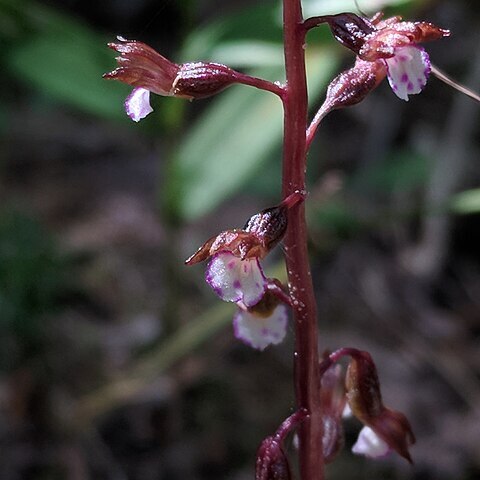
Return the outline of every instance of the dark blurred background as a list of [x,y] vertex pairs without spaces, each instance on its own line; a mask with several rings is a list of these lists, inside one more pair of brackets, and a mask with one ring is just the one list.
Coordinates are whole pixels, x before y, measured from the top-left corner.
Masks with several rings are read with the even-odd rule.
[[[0,464],[1,480],[177,480],[253,479],[254,453],[262,438],[272,433],[292,409],[292,331],[284,344],[259,353],[234,340],[231,330],[232,307],[217,300],[203,280],[203,266],[184,268],[183,261],[205,240],[222,229],[241,226],[250,215],[280,200],[281,112],[277,99],[245,87],[234,87],[215,98],[192,103],[170,98],[153,98],[155,113],[136,125],[122,111],[129,88],[100,78],[115,66],[114,54],[104,46],[118,34],[147,42],[174,61],[213,60],[274,80],[283,80],[279,1],[151,0],[60,1],[0,0]],[[349,453],[361,425],[346,420],[346,449],[328,469],[328,479],[476,479],[480,477],[480,277],[479,268],[480,214],[479,106],[432,77],[425,91],[406,103],[396,98],[385,82],[360,105],[327,116],[310,153],[308,210],[312,265],[318,300],[322,350],[350,346],[370,351],[377,363],[386,404],[408,414],[418,440],[413,450],[414,468],[394,456],[371,462]],[[430,21],[452,30],[452,37],[427,46],[434,64],[471,88],[480,90],[480,3],[464,0],[359,0],[359,6],[369,14],[384,6],[388,13]],[[353,56],[332,41],[326,29],[309,33],[307,50],[312,116],[330,79],[353,62]],[[353,1],[304,0],[306,15],[357,10]],[[284,277],[280,247],[266,262],[269,273]]]

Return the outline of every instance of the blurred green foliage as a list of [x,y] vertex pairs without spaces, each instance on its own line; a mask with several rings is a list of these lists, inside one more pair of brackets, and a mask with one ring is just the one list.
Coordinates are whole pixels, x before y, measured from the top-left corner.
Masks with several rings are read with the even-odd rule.
[[453,196],[450,203],[450,207],[452,212],[459,214],[476,214],[480,213],[480,189],[476,188],[459,193]]
[[[9,370],[24,359],[38,352],[47,336],[44,333],[47,328],[48,315],[55,313],[64,305],[64,298],[72,289],[74,282],[72,275],[72,259],[62,254],[49,233],[36,221],[24,215],[12,211],[0,213],[0,368]],[[16,346],[20,350],[12,351],[12,346]]]
[[107,39],[73,18],[38,2],[27,0],[0,0],[0,23],[7,27],[0,32],[1,41],[7,46],[3,64],[9,74],[26,86],[54,100],[79,109],[85,112],[111,119],[124,119],[121,107],[123,100],[129,89],[125,86],[110,84],[101,79],[102,75],[113,67],[113,55],[105,46]]
[[[263,191],[268,196],[277,196],[280,182],[280,170],[265,169],[273,155],[278,155],[282,131],[281,108],[279,101],[268,94],[243,87],[235,87],[207,103],[207,107],[189,128],[171,158],[166,188],[161,189],[169,215],[180,220],[194,220],[209,212],[253,181],[270,186],[270,191]],[[0,0],[1,39],[9,48],[3,61],[8,73],[30,88],[57,101],[95,115],[116,120],[127,120],[123,110],[123,101],[129,89],[123,85],[102,80],[101,75],[115,67],[112,53],[104,46],[107,40],[81,22],[33,0]],[[215,20],[194,30],[188,35],[176,60],[211,60],[226,63],[274,81],[284,79],[280,2],[272,1],[246,8]],[[339,65],[343,51],[335,47],[327,28],[321,28],[309,35],[308,54],[308,75],[311,105],[315,104]],[[356,9],[353,1],[305,0],[304,5],[306,16]],[[164,127],[173,131],[182,120],[185,110],[183,104],[158,101],[161,121]],[[379,8],[411,5],[411,0],[363,0],[360,5],[364,10],[372,12]]]

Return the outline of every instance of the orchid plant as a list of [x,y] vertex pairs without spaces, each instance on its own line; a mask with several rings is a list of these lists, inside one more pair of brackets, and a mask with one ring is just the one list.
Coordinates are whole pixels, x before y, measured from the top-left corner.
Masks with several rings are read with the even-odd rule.
[[[331,111],[359,103],[386,78],[396,96],[405,101],[425,88],[430,73],[437,73],[421,43],[449,37],[449,31],[427,22],[409,22],[397,17],[384,19],[380,12],[370,18],[352,13],[303,18],[301,0],[283,0],[284,47],[286,82],[282,84],[250,76],[222,64],[200,62],[177,64],[167,59],[146,44],[120,38],[108,46],[119,53],[117,68],[104,77],[118,80],[134,87],[125,102],[125,110],[132,120],[139,121],[151,112],[150,94],[196,99],[214,95],[233,84],[242,84],[264,90],[279,97],[284,109],[283,174],[283,200],[278,204],[253,215],[242,229],[236,228],[218,233],[208,240],[186,262],[187,266],[208,261],[205,279],[218,297],[237,306],[233,321],[234,336],[253,348],[262,350],[285,339],[291,311],[295,333],[294,371],[295,377],[296,411],[282,423],[277,432],[263,441],[257,453],[256,480],[285,480],[294,477],[283,442],[290,433],[297,432],[300,476],[302,480],[324,480],[324,466],[335,458],[343,446],[342,418],[346,415],[355,415],[364,425],[352,452],[376,458],[394,451],[411,463],[410,448],[415,438],[407,418],[401,413],[384,406],[375,364],[369,353],[352,348],[343,348],[333,353],[319,354],[319,337],[315,299],[308,258],[305,212],[305,174],[307,153],[322,119]],[[332,80],[326,92],[326,98],[311,122],[307,124],[307,95],[305,65],[305,40],[308,30],[327,24],[336,40],[356,54],[355,65]],[[261,262],[280,241],[283,241],[288,279],[288,285],[265,275]],[[344,356],[350,359],[346,371],[339,362]]]

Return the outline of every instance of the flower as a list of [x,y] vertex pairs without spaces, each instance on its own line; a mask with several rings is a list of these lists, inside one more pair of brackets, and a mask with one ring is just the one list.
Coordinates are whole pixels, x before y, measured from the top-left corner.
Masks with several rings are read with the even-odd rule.
[[236,303],[239,308],[233,318],[233,327],[235,337],[255,349],[263,350],[271,344],[278,344],[282,342],[286,335],[288,320],[288,313],[285,305],[280,303],[284,300],[283,292],[275,281],[266,278],[257,258],[248,258],[243,260],[228,252],[220,252],[213,256],[207,268],[206,275],[206,281],[222,300]]
[[409,100],[408,95],[420,93],[426,85],[431,69],[429,57],[424,49],[415,45],[396,48],[394,57],[385,59],[387,67],[387,78],[392,89],[397,96],[405,101]]
[[189,266],[210,258],[205,275],[206,281],[223,301],[236,303],[239,308],[233,319],[234,336],[255,349],[264,350],[269,344],[278,344],[284,339],[287,331],[288,317],[286,305],[291,305],[291,299],[279,280],[266,278],[259,261],[282,239],[287,227],[288,210],[305,199],[305,192],[296,191],[274,207],[268,208],[250,217],[243,229],[234,229],[224,231],[206,241],[185,263]]
[[146,117],[150,113],[154,111],[150,104],[150,91],[146,89],[138,87],[132,90],[131,94],[127,97],[124,104],[127,115],[134,121],[137,122]]
[[166,96],[172,96],[189,99],[204,98],[219,92],[233,83],[238,81],[238,73],[222,64],[197,62],[193,63],[177,64],[172,62],[144,43],[117,37],[120,43],[109,43],[108,47],[121,54],[116,59],[119,66],[114,70],[103,75],[104,78],[118,80],[135,88],[125,101],[125,109],[130,118],[137,122],[153,111],[150,105],[150,93]]
[[409,95],[420,93],[425,86],[431,69],[428,53],[417,44],[449,36],[450,32],[427,22],[405,22],[398,16],[383,20],[380,13],[369,19],[350,13],[320,17],[316,21],[306,21],[314,26],[323,22],[327,22],[337,40],[357,54],[355,66],[336,77],[330,84],[326,100],[321,110],[323,115],[334,109],[358,103],[386,77],[393,91],[400,98],[408,102]]
[[226,250],[218,253],[213,256],[207,268],[205,278],[207,282],[221,299],[228,302],[241,302],[247,307],[255,306],[262,298],[266,289],[267,281],[259,262],[257,258],[247,258],[242,260]]

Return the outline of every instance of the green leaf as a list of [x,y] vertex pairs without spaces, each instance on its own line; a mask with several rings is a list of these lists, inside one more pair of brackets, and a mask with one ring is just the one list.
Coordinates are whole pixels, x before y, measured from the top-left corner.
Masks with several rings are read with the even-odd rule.
[[304,16],[306,17],[340,13],[345,11],[352,12],[357,12],[359,8],[366,12],[376,12],[388,7],[398,6],[412,3],[412,0],[358,0],[358,7],[354,0],[305,0],[304,5]]
[[[172,166],[168,195],[168,204],[171,210],[185,220],[193,220],[213,210],[219,203],[235,193],[253,178],[264,166],[270,155],[279,145],[281,140],[283,120],[281,104],[278,98],[268,93],[245,87],[237,86],[213,101],[211,106],[191,128],[179,150]],[[337,61],[336,57],[327,50],[311,49],[308,54],[309,67],[308,72],[311,100],[315,100],[321,90],[330,78]],[[254,75],[269,78],[280,78],[283,74],[283,68],[255,70]]]
[[450,208],[454,213],[461,214],[476,214],[480,213],[480,188],[468,190],[454,195],[450,202]]
[[[246,40],[280,44],[282,38],[281,19],[275,1],[244,9],[210,23],[205,27],[198,29],[188,36],[181,55],[183,61],[213,60],[218,61],[212,53],[223,43],[234,42]],[[229,59],[228,64],[232,63]]]
[[113,55],[107,48],[104,39],[79,23],[72,20],[65,16],[55,14],[48,9],[32,3],[32,9],[27,13],[30,26],[35,30],[22,42],[13,44],[6,55],[6,66],[19,80],[57,100],[91,113],[108,118],[124,118],[123,102],[129,88],[125,86],[102,79],[102,74],[114,67]]
[[424,156],[408,151],[403,151],[393,154],[380,163],[376,163],[360,173],[353,180],[353,184],[357,187],[368,190],[374,190],[380,192],[389,192],[393,190],[402,191],[408,191],[424,184],[428,177],[429,171],[429,163]]
[[211,56],[216,62],[228,64],[231,66],[244,68],[261,67],[283,67],[284,61],[283,55],[284,55],[282,46],[278,43],[255,41],[246,40],[248,41],[224,42],[212,50]]

